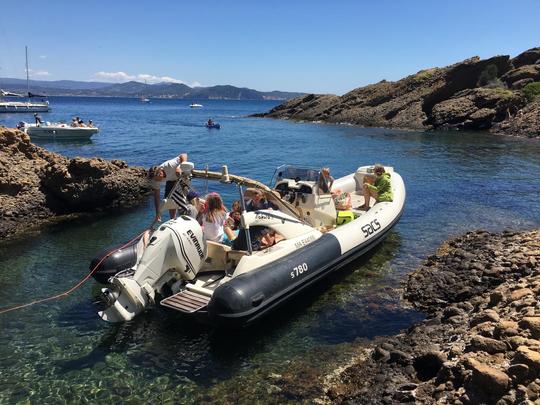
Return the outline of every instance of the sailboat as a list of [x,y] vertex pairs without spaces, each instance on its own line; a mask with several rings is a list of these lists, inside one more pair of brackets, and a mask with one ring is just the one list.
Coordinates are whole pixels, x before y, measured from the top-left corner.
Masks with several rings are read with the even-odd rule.
[[[24,113],[33,112],[47,112],[51,109],[48,101],[44,100],[36,102],[31,100],[32,98],[37,97],[45,98],[46,96],[31,93],[29,87],[29,79],[28,56],[27,46],[25,46],[26,66],[27,92],[27,102],[15,101],[9,101],[0,99],[0,112],[7,112],[11,113],[18,112]],[[0,97],[24,97],[24,95],[8,92],[0,89]]]
[[[141,103],[150,103],[150,99],[147,98],[143,95],[141,95],[140,99],[139,99]],[[145,88],[147,83],[145,79]]]

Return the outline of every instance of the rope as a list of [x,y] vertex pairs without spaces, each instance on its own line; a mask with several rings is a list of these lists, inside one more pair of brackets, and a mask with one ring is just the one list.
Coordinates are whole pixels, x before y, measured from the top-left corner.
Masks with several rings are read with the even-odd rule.
[[0,314],[2,314],[10,312],[28,307],[38,304],[50,301],[57,299],[61,299],[66,297],[77,289],[89,279],[95,272],[102,262],[108,258],[111,255],[117,251],[124,248],[143,235],[147,231],[145,230],[138,235],[127,242],[119,248],[111,252],[104,256],[88,274],[75,285],[69,289],[61,293],[55,295],[40,299],[24,304],[17,305],[13,307],[5,308],[0,308]]

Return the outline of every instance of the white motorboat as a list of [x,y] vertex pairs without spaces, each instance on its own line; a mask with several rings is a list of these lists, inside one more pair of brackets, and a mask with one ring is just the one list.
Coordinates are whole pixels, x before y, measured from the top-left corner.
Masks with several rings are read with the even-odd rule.
[[142,97],[139,99],[141,103],[150,103],[150,99],[147,98],[143,96],[144,97]]
[[[0,113],[18,113],[41,112],[47,112],[51,109],[47,100],[44,100],[45,96],[34,94],[29,91],[29,80],[28,57],[27,47],[25,47],[26,57],[26,68],[27,92],[28,100],[24,102],[20,101],[12,101],[0,99]],[[0,89],[0,97],[26,97],[22,95],[5,91]],[[30,100],[35,97],[41,97],[43,101],[32,101]]]
[[188,106],[191,108],[201,108],[204,106],[201,104],[193,103]]
[[[203,239],[203,230],[196,220],[184,215],[161,224],[158,229],[131,243],[104,251],[93,260],[91,266],[94,277],[99,281],[109,283],[108,287],[102,289],[100,318],[110,322],[128,321],[155,304],[198,318],[202,317],[214,323],[247,324],[259,319],[327,275],[368,252],[380,243],[400,218],[404,205],[406,192],[402,177],[390,167],[384,167],[390,178],[393,200],[389,202],[377,202],[371,199],[369,211],[360,210],[359,206],[363,205],[362,186],[366,176],[372,176],[374,166],[362,166],[354,172],[335,181],[332,188],[346,194],[350,203],[343,212],[333,195],[318,189],[319,170],[282,166],[276,172],[273,189],[253,180],[229,174],[224,165],[222,173],[194,170],[192,163],[186,162],[181,165],[185,185],[190,177],[237,184],[242,203],[250,189],[244,194],[243,186],[257,188],[275,208],[246,212],[245,202],[238,236],[231,246]],[[261,235],[262,229],[280,236],[282,240],[261,250],[253,249],[252,240]],[[171,207],[169,200],[164,200],[162,211]]]
[[51,109],[49,105],[48,101],[38,102],[31,101],[23,102],[12,101],[0,100],[0,112],[9,113],[20,113],[43,112],[47,112]]
[[74,127],[64,123],[52,123],[48,122],[39,124],[31,124],[22,122],[18,124],[18,128],[26,133],[33,139],[53,139],[57,140],[68,139],[72,140],[79,139],[90,139],[91,136],[99,132],[99,128],[94,126],[90,127],[89,126],[81,127]]

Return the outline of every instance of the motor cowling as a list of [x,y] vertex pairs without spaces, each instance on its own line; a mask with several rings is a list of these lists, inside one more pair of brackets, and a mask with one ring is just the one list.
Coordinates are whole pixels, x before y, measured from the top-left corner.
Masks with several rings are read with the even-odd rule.
[[113,277],[112,282],[114,289],[104,289],[103,293],[109,307],[99,313],[102,319],[112,322],[128,321],[144,310],[146,306],[154,301],[155,294],[160,292],[163,285],[173,279],[193,280],[204,263],[206,256],[206,245],[203,239],[203,230],[196,220],[186,216],[182,216],[163,224],[152,234],[133,275],[129,277]]

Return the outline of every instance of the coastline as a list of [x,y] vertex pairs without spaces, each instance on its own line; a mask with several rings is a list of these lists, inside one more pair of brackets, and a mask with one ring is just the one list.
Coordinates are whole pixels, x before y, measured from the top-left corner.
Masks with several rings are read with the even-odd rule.
[[470,232],[447,242],[416,271],[410,274],[404,288],[404,298],[416,308],[427,314],[426,319],[395,336],[378,338],[366,345],[361,344],[360,352],[349,364],[326,376],[325,396],[318,399],[322,403],[405,403],[409,402],[432,403],[459,403],[464,404],[487,403],[509,404],[540,399],[540,306],[536,301],[540,291],[540,228],[532,231],[494,234],[483,231]]
[[474,57],[446,67],[425,69],[395,82],[383,81],[355,89],[341,96],[329,94],[310,94],[287,101],[264,113],[251,115],[255,117],[287,119],[299,121],[334,123],[345,123],[361,126],[425,131],[446,130],[485,130],[493,133],[534,138],[540,137],[540,101],[538,91],[540,87],[540,47],[530,49],[512,58],[507,54],[486,59]]
[[37,146],[30,142],[29,136],[19,130],[0,127],[0,240],[6,240],[16,235],[21,235],[38,230],[45,225],[94,213],[131,207],[138,204],[150,191],[146,176],[146,169],[139,167],[129,167],[124,161],[118,160],[109,161],[99,158],[77,158],[70,159]]

